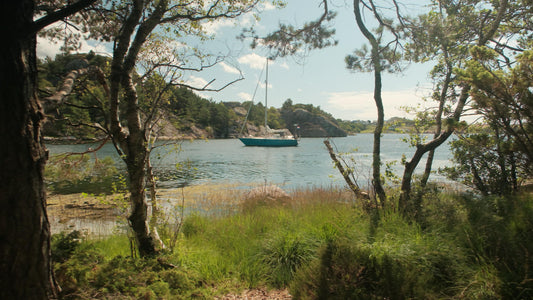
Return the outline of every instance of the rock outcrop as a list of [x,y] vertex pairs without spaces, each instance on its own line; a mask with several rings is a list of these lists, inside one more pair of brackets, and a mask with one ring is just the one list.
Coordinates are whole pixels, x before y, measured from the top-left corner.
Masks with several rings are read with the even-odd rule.
[[290,130],[294,132],[294,126],[296,123],[299,127],[298,134],[302,137],[346,137],[347,133],[330,120],[322,116],[313,114],[301,108],[298,108],[291,111],[290,110],[282,111],[282,116],[286,124],[288,124]]

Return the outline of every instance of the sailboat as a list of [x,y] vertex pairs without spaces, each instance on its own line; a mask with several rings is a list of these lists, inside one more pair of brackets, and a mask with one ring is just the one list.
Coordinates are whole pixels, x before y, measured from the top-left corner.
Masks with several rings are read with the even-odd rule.
[[[267,102],[268,96],[268,60],[267,58],[266,67],[266,77],[265,84],[266,82],[265,93],[265,123],[266,135],[258,137],[251,136],[243,137],[239,138],[245,146],[275,147],[283,147],[298,146],[298,138],[290,134],[286,134],[289,130],[273,130],[269,128],[267,123],[268,117],[268,106]],[[246,123],[246,118],[243,124],[243,130]]]

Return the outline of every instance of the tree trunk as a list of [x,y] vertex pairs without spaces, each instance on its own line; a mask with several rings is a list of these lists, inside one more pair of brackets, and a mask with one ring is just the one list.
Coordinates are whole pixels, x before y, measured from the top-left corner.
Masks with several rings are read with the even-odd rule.
[[[115,145],[119,153],[123,154],[128,171],[131,208],[131,214],[129,218],[130,224],[135,235],[140,257],[152,256],[157,254],[156,243],[151,235],[148,220],[148,207],[145,197],[145,189],[146,171],[149,153],[146,135],[140,120],[140,112],[138,104],[138,96],[132,78],[138,53],[146,39],[160,21],[169,1],[160,1],[156,9],[146,20],[142,21],[144,0],[134,0],[132,4],[131,10],[121,28],[120,33],[116,38],[111,67],[110,84],[110,131]],[[121,120],[122,115],[126,118],[127,131],[122,127]],[[120,109],[122,100],[126,109],[124,115],[120,114]],[[119,93],[123,90],[123,99]]]
[[386,196],[381,179],[381,158],[380,154],[381,144],[381,137],[384,125],[384,109],[381,94],[382,85],[381,76],[381,66],[379,62],[379,56],[377,48],[371,52],[373,52],[373,57],[375,68],[374,72],[375,74],[375,85],[374,98],[378,114],[377,123],[374,133],[373,154],[373,160],[372,164],[373,170],[373,177],[372,181],[375,192],[379,199],[382,206],[383,206],[386,200]]
[[149,151],[147,150],[148,144],[140,119],[138,104],[138,96],[136,91],[130,73],[122,74],[122,85],[124,89],[124,99],[126,103],[126,114],[128,133],[126,155],[125,161],[127,166],[130,185],[131,214],[129,220],[132,228],[135,234],[140,257],[154,256],[157,252],[154,240],[151,235],[148,220],[148,206],[145,197],[146,170],[148,159]]
[[[444,107],[452,79],[453,71],[453,67],[450,61],[447,47],[444,45],[442,45],[442,49],[444,57],[446,64],[446,76],[445,76],[441,92],[439,96],[439,105],[438,110],[435,117],[436,127],[433,139],[437,139],[442,131],[442,118],[444,111]],[[430,176],[435,153],[435,149],[433,149],[428,152],[428,156],[426,162],[425,169],[421,179],[421,185],[423,188],[426,186]]]
[[374,75],[374,99],[378,113],[377,124],[374,133],[372,172],[372,182],[375,193],[379,199],[382,206],[383,206],[386,200],[386,195],[382,183],[380,170],[381,166],[380,151],[381,139],[384,123],[384,110],[381,93],[382,91],[382,81],[381,72],[382,74],[381,58],[379,52],[379,45],[378,41],[372,33],[368,30],[363,21],[360,9],[360,0],[354,0],[353,3],[354,9],[354,13],[358,27],[371,45],[372,60]]
[[131,144],[130,153],[126,159],[127,166],[130,185],[129,189],[130,193],[131,213],[129,217],[130,224],[134,232],[136,238],[139,255],[142,257],[152,256],[156,254],[155,244],[150,234],[148,219],[147,204],[145,198],[145,180],[146,174],[145,169],[146,151]]
[[43,179],[43,170],[47,155],[40,132],[40,128],[43,117],[36,95],[36,39],[31,29],[33,18],[33,1],[27,0],[2,1],[0,7],[3,45],[0,49],[0,139],[2,143],[0,150],[0,268],[0,299],[48,299],[56,297],[56,286],[53,278],[50,259],[50,230],[46,210],[46,203]]
[[455,123],[459,122],[460,117],[462,113],[467,100],[469,96],[470,88],[468,85],[463,87],[455,109],[453,118],[450,120],[451,124],[436,138],[427,143],[417,145],[415,153],[409,162],[405,164],[404,172],[402,177],[400,198],[398,203],[400,211],[406,212],[407,207],[410,199],[412,175],[413,175],[414,171],[425,153],[434,150],[447,140],[452,135],[455,130]]

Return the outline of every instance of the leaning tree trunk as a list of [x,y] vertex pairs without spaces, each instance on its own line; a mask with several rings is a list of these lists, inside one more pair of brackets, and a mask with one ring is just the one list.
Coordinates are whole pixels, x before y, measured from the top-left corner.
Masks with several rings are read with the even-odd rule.
[[43,180],[43,170],[47,155],[40,132],[40,128],[43,117],[36,95],[36,40],[31,28],[33,17],[33,1],[25,0],[2,1],[0,6],[1,34],[4,43],[0,49],[0,138],[2,142],[0,149],[0,299],[48,299],[56,297],[56,286],[53,279],[50,260],[50,230],[46,210],[46,204]]
[[[430,151],[434,150],[442,144],[452,135],[455,130],[456,123],[458,123],[469,95],[470,89],[471,87],[468,85],[463,87],[455,109],[453,118],[447,128],[436,138],[424,144],[419,144],[416,146],[416,150],[411,160],[405,163],[404,171],[400,188],[401,190],[399,202],[398,204],[400,211],[407,212],[410,203],[411,183],[414,172],[424,154]],[[418,209],[417,207],[413,207],[414,211]]]

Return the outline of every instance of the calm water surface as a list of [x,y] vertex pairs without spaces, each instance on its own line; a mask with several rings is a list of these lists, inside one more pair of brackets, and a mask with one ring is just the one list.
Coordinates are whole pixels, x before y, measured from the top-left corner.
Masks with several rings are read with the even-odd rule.
[[[335,168],[323,143],[323,138],[302,138],[298,147],[275,148],[245,147],[238,139],[220,140],[198,140],[181,142],[177,145],[162,145],[153,151],[152,158],[153,164],[159,178],[159,185],[163,188],[174,188],[189,185],[198,185],[207,183],[222,184],[241,184],[267,183],[280,185],[291,188],[340,185],[345,183]],[[373,134],[359,134],[351,137],[331,139],[339,152],[352,152],[348,155],[356,162],[359,183],[364,186],[369,180],[373,139]],[[385,134],[382,139],[382,159],[386,162],[397,162],[392,168],[400,176],[403,169],[399,162],[404,154],[409,158],[415,151],[400,139],[406,135],[396,134]],[[85,144],[81,145],[46,145],[52,154],[67,152],[81,152],[97,145]],[[437,149],[433,170],[450,164],[451,153],[447,144]],[[122,164],[112,145],[107,143],[96,155],[100,158],[110,156]],[[434,174],[432,179],[442,179]],[[423,170],[423,164],[418,169]]]

